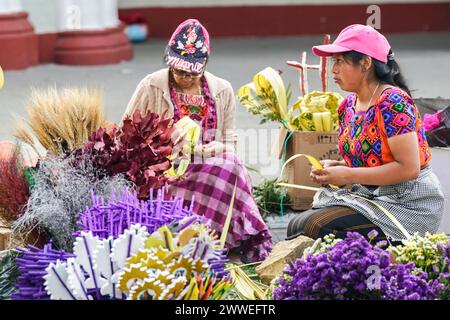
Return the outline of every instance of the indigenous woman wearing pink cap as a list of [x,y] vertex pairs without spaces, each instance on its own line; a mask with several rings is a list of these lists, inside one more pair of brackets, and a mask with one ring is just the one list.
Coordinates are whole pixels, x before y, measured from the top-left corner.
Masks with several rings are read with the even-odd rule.
[[[335,189],[323,187],[316,193],[313,203],[313,209],[307,211],[290,221],[288,228],[288,239],[302,234],[315,239],[331,233],[343,238],[348,231],[356,231],[366,236],[373,229],[372,237],[377,234],[377,239],[385,238],[395,242],[417,232],[422,235],[428,232],[434,233],[438,231],[443,212],[444,198],[440,183],[430,167],[431,154],[428,146],[419,112],[412,98],[387,39],[372,27],[361,25],[352,25],[342,30],[333,44],[315,46],[312,50],[317,56],[332,56],[333,62],[332,72],[334,81],[339,85],[341,89],[350,93],[338,108],[340,126],[339,133],[339,148],[343,161],[323,160],[324,170],[311,170],[312,180],[323,185],[351,185],[351,189]],[[394,218],[390,218],[381,208],[386,209]],[[362,196],[364,200],[353,195]]]
[[137,108],[144,112],[151,112],[172,117],[175,123],[183,117],[189,117],[202,128],[201,141],[196,150],[202,160],[190,164],[182,180],[171,182],[168,189],[171,193],[183,197],[187,206],[194,195],[194,211],[207,219],[207,223],[220,234],[223,229],[236,182],[237,186],[236,198],[234,202],[232,219],[226,243],[227,248],[240,255],[243,260],[258,261],[266,257],[271,248],[271,236],[260,214],[252,195],[252,186],[248,172],[235,154],[237,138],[235,127],[236,102],[231,83],[204,70],[211,52],[208,31],[196,19],[189,19],[180,24],[173,34],[167,46],[164,58],[168,67],[148,75],[139,84],[128,105],[125,115],[131,115]]

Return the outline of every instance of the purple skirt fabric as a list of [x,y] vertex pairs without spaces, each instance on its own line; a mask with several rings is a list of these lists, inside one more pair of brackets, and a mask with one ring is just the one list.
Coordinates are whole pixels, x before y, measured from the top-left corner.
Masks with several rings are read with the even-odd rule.
[[205,217],[206,223],[210,227],[220,233],[224,226],[231,201],[236,180],[237,178],[237,187],[231,223],[225,246],[229,249],[238,250],[248,261],[261,261],[267,257],[272,247],[271,236],[268,228],[260,214],[252,193],[251,179],[245,167],[234,153],[223,153],[218,156],[206,159],[203,163],[191,163],[183,179],[173,182],[169,185],[168,190],[173,196],[179,196],[183,198],[186,205],[191,205],[192,195],[194,198],[193,211]]

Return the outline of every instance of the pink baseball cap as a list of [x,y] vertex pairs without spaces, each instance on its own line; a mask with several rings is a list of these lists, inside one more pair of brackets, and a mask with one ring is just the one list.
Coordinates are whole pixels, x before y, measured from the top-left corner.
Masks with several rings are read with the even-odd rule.
[[370,26],[358,24],[353,24],[343,29],[332,44],[314,46],[312,49],[313,53],[318,56],[330,56],[335,53],[341,53],[351,51],[356,51],[367,55],[384,63],[387,63],[389,51],[392,48],[386,38],[374,28]]

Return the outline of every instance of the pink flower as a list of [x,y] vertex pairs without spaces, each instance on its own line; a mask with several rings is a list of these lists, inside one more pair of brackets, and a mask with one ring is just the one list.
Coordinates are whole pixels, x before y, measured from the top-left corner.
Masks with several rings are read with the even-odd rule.
[[192,45],[186,45],[185,48],[186,52],[189,52],[187,53],[192,54],[196,52],[196,50],[195,46],[191,44]]

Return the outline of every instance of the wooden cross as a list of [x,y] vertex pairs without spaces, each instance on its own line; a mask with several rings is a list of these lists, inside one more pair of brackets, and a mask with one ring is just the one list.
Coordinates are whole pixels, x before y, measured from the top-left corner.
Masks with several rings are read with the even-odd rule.
[[[306,62],[306,55],[307,55],[306,51],[302,51],[302,58],[301,63],[296,61],[287,61],[287,64],[299,70],[300,75],[299,78],[299,83],[302,94],[304,97],[308,92],[307,70],[318,70],[321,78],[322,84],[322,91],[325,92],[327,91],[328,83],[328,57],[320,57],[320,64],[316,65],[308,65]],[[325,34],[323,44],[330,44],[330,34]]]

